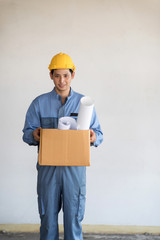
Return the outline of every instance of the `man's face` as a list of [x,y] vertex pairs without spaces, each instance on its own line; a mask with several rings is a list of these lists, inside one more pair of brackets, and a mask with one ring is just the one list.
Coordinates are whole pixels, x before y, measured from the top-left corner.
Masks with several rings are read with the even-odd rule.
[[61,95],[62,94],[66,92],[66,93],[70,91],[70,87],[71,81],[74,77],[75,73],[71,74],[72,73],[68,70],[70,69],[55,69],[53,73],[53,76],[50,72],[50,76],[53,81],[55,85],[55,89],[57,93]]

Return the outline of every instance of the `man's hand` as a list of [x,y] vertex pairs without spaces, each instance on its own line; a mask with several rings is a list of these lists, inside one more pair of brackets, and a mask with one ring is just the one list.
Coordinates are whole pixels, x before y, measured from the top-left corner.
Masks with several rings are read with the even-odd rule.
[[90,143],[94,143],[96,140],[96,136],[95,132],[91,129],[90,130]]
[[38,127],[40,128],[35,129],[32,134],[33,134],[34,140],[38,142],[40,141],[40,129],[42,128]]

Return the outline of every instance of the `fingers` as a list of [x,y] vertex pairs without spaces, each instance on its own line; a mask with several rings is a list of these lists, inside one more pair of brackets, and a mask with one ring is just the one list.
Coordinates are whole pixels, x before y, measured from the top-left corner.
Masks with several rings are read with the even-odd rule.
[[36,129],[33,131],[33,136],[35,140],[35,141],[39,142],[40,140],[40,127]]
[[91,129],[90,130],[90,143],[94,143],[96,140],[96,136],[95,132]]

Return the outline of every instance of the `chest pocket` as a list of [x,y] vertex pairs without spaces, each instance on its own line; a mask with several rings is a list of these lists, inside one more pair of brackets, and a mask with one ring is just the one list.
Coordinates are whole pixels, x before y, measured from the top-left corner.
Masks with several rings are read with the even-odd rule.
[[58,125],[58,118],[41,118],[41,127],[44,129],[57,129]]

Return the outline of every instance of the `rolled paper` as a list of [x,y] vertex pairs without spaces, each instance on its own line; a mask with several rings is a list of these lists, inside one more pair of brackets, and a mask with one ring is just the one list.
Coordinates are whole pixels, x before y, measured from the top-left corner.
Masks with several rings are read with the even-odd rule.
[[77,130],[77,124],[76,120],[71,117],[63,117],[59,119],[58,124],[58,129],[65,130],[71,129],[76,130]]
[[90,97],[86,96],[87,97],[82,97],[80,101],[79,114],[78,112],[77,126],[79,130],[88,130],[90,126],[92,115],[94,103],[92,99]]

